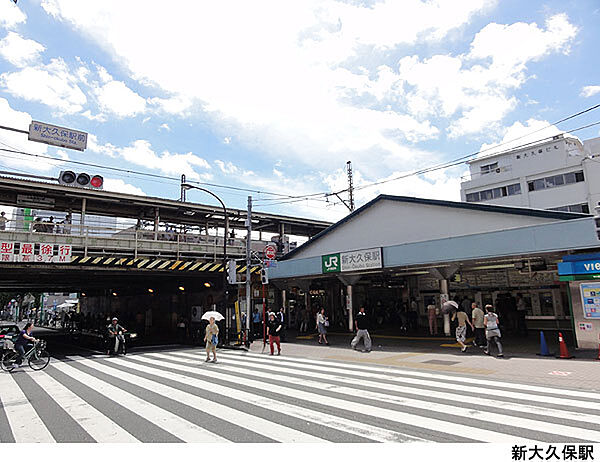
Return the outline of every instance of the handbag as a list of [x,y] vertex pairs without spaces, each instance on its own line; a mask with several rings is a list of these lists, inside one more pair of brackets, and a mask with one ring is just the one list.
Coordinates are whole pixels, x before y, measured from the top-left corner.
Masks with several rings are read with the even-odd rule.
[[215,334],[213,334],[211,338],[211,342],[213,345],[217,345],[218,343],[218,336]]
[[326,319],[323,324],[324,324],[325,327],[329,327],[329,323],[328,319]]

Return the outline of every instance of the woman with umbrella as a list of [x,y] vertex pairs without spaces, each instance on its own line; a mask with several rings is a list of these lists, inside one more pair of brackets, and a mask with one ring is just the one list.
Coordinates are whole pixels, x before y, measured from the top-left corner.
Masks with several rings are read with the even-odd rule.
[[213,364],[217,362],[216,349],[218,343],[218,339],[219,329],[215,321],[224,319],[224,317],[219,313],[215,311],[210,311],[205,313],[202,317],[203,320],[209,320],[209,324],[206,326],[204,340],[206,343],[206,352],[207,356],[205,361],[210,363],[210,354],[212,350],[214,359],[212,360]]

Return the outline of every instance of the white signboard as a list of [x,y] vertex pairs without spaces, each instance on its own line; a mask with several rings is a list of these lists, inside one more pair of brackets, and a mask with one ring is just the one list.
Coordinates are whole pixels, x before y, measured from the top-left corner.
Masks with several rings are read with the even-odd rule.
[[341,266],[341,272],[350,271],[356,271],[360,270],[382,268],[382,255],[381,248],[371,248],[373,249],[368,249],[349,252],[344,252],[340,254]]
[[61,244],[49,244],[43,243],[37,244],[37,252],[35,243],[30,243],[0,242],[0,262],[46,263],[70,263],[72,254],[72,246]]
[[28,139],[31,141],[41,142],[47,144],[76,150],[83,151],[87,148],[87,133],[67,128],[36,121],[32,121],[29,127],[29,134]]

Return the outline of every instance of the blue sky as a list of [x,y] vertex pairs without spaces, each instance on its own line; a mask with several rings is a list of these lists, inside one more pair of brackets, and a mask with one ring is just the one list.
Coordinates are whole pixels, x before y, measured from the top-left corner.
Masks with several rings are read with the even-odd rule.
[[[447,1],[392,0],[213,2],[34,0],[0,0],[0,124],[26,129],[31,118],[87,131],[91,136],[86,153],[78,153],[27,142],[24,135],[0,131],[0,143],[32,153],[61,157],[65,162],[47,162],[0,152],[0,169],[54,176],[73,159],[178,178],[184,172],[189,180],[296,196],[346,188],[345,162],[352,159],[357,187],[455,158],[522,135],[600,102],[600,77],[597,50],[600,40],[600,3],[594,0],[562,1],[473,0]],[[465,165],[358,190],[356,194],[359,205],[382,193],[460,200],[460,177],[466,173]],[[275,195],[252,193],[259,210],[334,220],[348,212],[335,198],[292,202]],[[180,196],[177,182],[106,171],[92,171],[105,175],[107,189],[172,198]],[[230,207],[245,208],[247,192],[213,187]],[[600,120],[599,109],[558,127],[564,130]],[[575,133],[582,139],[599,136],[598,126]],[[191,191],[189,200],[212,203],[212,198]],[[535,134],[537,138],[556,131],[556,126]]]

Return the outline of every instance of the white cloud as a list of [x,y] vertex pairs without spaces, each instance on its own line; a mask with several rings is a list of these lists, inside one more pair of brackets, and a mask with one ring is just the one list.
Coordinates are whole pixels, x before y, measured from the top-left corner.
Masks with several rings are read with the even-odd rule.
[[120,179],[104,178],[104,189],[108,191],[117,192],[142,196],[146,196],[143,190],[124,181]]
[[17,25],[26,21],[27,17],[20,9],[16,4],[11,1],[6,1],[4,2],[0,2],[0,26],[7,28],[12,28]]
[[587,86],[583,87],[580,96],[585,97],[591,97],[599,93],[600,93],[600,85],[590,85],[592,86]]
[[37,60],[39,56],[45,49],[43,45],[33,40],[27,39],[14,32],[9,32],[0,42],[0,56],[1,56],[15,66],[20,67],[24,67],[28,64]]
[[126,86],[123,82],[112,80],[99,87],[97,87],[94,92],[98,100],[99,105],[102,111],[111,113],[121,118],[126,117],[131,117],[146,111],[146,101],[135,92]]
[[13,96],[22,98],[26,100],[40,102],[68,114],[80,112],[87,101],[86,96],[79,87],[77,77],[72,74],[62,58],[51,59],[49,64],[33,66],[28,67],[16,72],[0,74],[0,86]]
[[564,132],[548,122],[543,120],[530,119],[523,123],[518,121],[509,127],[504,129],[503,137],[499,143],[489,144],[484,143],[481,147],[479,157],[484,157],[496,153],[517,148],[529,143],[534,143],[538,141],[546,139]]
[[171,129],[167,123],[164,123],[160,125],[159,129],[165,130],[169,132],[171,131]]
[[[337,164],[340,155],[367,160],[380,153],[412,163],[416,162],[407,143],[436,138],[440,131],[427,120],[421,120],[406,112],[401,103],[380,106],[361,100],[364,85],[383,95],[385,86],[394,84],[383,69],[377,82],[369,82],[370,69],[363,73],[355,70],[361,66],[371,67],[373,49],[382,54],[398,46],[443,40],[448,33],[469,23],[474,16],[496,5],[494,0],[471,0],[458,2],[380,1],[371,3],[312,0],[303,2],[283,2],[268,0],[259,4],[225,1],[206,7],[203,3],[189,2],[174,8],[164,8],[161,2],[146,1],[81,3],[75,0],[43,0],[42,5],[49,14],[72,25],[115,56],[135,79],[161,89],[172,97],[150,99],[149,104],[170,112],[205,111],[222,137],[231,136],[247,146],[256,147],[280,157],[283,153],[309,165],[319,162],[330,167]],[[193,59],[182,43],[211,43],[211,46],[194,48]]]
[[223,143],[226,144],[230,144],[232,140],[231,137],[224,137],[223,139]]
[[[30,156],[3,151],[0,151],[0,158],[3,164],[8,167],[23,171],[30,171],[47,172],[63,164],[59,161],[47,160]],[[29,153],[39,155],[47,155],[47,145],[40,143],[28,141],[26,135],[14,132],[4,130],[0,130],[0,147]],[[12,108],[6,99],[0,97],[0,125],[12,127],[24,130],[26,131],[32,119],[30,114],[18,111]],[[64,159],[68,158],[64,151],[58,151],[58,156]]]
[[449,119],[459,116],[449,124],[448,133],[452,138],[489,130],[499,130],[501,120],[517,106],[517,100],[511,93],[524,84],[528,77],[525,73],[528,63],[539,60],[551,53],[567,53],[577,31],[565,15],[559,14],[548,18],[543,29],[534,23],[517,23],[509,25],[489,24],[476,34],[468,54],[456,56],[438,55],[422,60],[417,56],[404,57],[399,62],[398,78],[403,85],[394,93],[404,98],[411,112],[423,116],[441,116]]
[[125,147],[117,147],[109,143],[104,145],[100,144],[95,136],[90,136],[88,140],[88,149],[92,152],[116,158],[121,158],[127,162],[147,168],[152,170],[156,170],[166,175],[179,177],[181,174],[185,174],[188,179],[199,180],[207,180],[213,177],[206,171],[200,172],[196,169],[206,170],[210,170],[211,166],[206,160],[190,152],[185,154],[173,153],[166,151],[159,155],[153,150],[149,141],[145,140],[137,140]]

